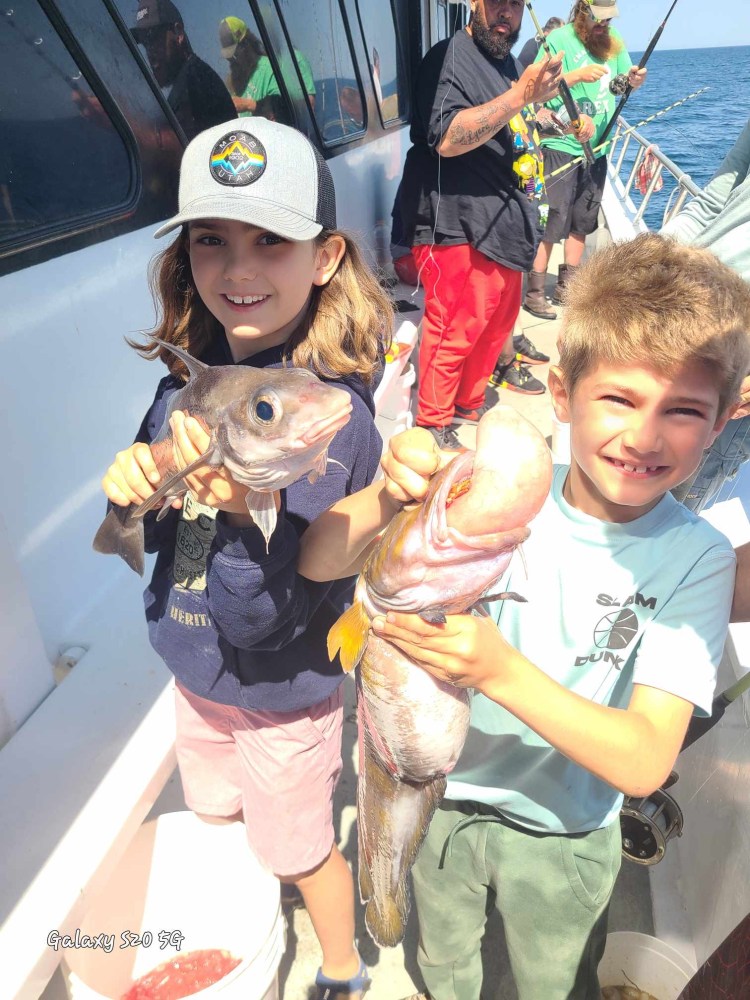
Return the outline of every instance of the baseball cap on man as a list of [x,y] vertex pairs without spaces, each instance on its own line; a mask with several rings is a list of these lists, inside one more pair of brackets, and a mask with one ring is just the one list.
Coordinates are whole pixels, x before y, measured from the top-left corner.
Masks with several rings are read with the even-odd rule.
[[593,0],[588,0],[593,16],[598,19],[603,20],[619,16],[619,11],[617,7],[616,0]]
[[231,59],[235,52],[238,44],[245,38],[249,30],[245,22],[239,18],[234,16],[228,16],[221,21],[219,27],[219,39],[221,47],[221,56],[226,59]]
[[329,168],[317,149],[302,133],[290,127],[255,115],[223,123],[203,131],[192,140],[184,151],[180,170],[178,214],[161,226],[153,235],[157,238],[191,221],[210,218],[244,222],[270,231],[291,240],[301,241],[314,238],[324,229],[336,229],[335,189]]
[[140,0],[134,26],[130,31],[137,42],[147,30],[155,27],[177,23],[183,24],[183,18],[176,6],[169,0]]

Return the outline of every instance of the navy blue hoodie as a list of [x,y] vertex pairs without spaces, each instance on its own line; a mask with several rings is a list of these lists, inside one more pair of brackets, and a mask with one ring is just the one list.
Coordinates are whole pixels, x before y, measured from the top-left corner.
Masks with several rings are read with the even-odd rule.
[[[344,678],[338,662],[328,662],[326,635],[350,598],[353,580],[315,584],[296,573],[300,536],[311,521],[336,501],[369,485],[377,471],[383,443],[375,426],[373,394],[356,376],[329,380],[349,392],[353,406],[351,418],[332,440],[326,474],[313,485],[305,477],[282,491],[279,518],[268,548],[257,526],[232,528],[222,513],[194,503],[188,494],[182,511],[173,510],[157,524],[154,512],[146,517],[146,550],[158,553],[152,580],[143,595],[151,643],[180,683],[195,694],[219,703],[257,710],[287,712],[306,708],[327,698]],[[142,424],[136,440],[150,443],[161,429],[170,396],[185,384],[171,374],[160,381],[155,399]],[[258,368],[281,368],[282,347],[276,346],[238,363]],[[200,359],[210,365],[233,364],[223,333]]]

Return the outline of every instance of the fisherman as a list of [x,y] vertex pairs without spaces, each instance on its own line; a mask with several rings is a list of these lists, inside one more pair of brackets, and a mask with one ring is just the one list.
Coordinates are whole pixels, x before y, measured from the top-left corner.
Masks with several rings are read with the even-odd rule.
[[525,43],[517,57],[518,62],[524,68],[534,62],[542,43],[542,37],[547,37],[551,31],[564,25],[564,21],[558,17],[550,17],[543,27],[542,36],[536,34]]
[[[633,65],[622,38],[609,24],[619,13],[616,0],[575,0],[570,23],[550,33],[546,41],[553,54],[564,52],[563,73],[580,112],[584,128],[576,135],[544,136],[542,142],[549,209],[547,226],[527,281],[524,309],[539,318],[553,320],[558,315],[547,303],[544,290],[547,270],[554,243],[564,241],[564,263],[560,265],[552,302],[560,304],[567,277],[572,277],[583,256],[586,236],[596,230],[607,170],[606,149],[596,150],[598,138],[604,131],[615,107],[615,97],[610,90],[610,82],[617,74],[626,74],[629,85],[635,90],[643,84],[647,71]],[[581,140],[589,140],[594,150],[595,163],[590,164],[581,159]],[[547,107],[565,121],[565,113],[561,99],[556,97],[547,102]],[[537,62],[548,59],[544,49],[540,47]],[[573,160],[581,160],[574,166],[569,166]]]
[[[523,0],[472,0],[470,25],[434,46],[424,58],[418,72],[411,140],[398,195],[406,245],[410,246],[426,294],[419,355],[418,425],[429,428],[442,447],[461,448],[455,432],[459,423],[477,423],[483,409],[487,382],[500,353],[504,351],[505,387],[524,393],[541,393],[545,386],[514,358],[512,329],[520,307],[522,275],[531,264],[540,233],[540,200],[535,187],[541,156],[522,113],[529,102],[542,102],[556,94],[562,57],[541,62],[521,72],[511,52],[519,34],[524,8]],[[522,156],[531,159],[532,176],[525,180],[513,167]],[[549,360],[528,343],[525,353]]]
[[[706,250],[685,247],[651,233],[594,253],[573,281],[560,346],[560,363],[551,370],[549,383],[556,415],[571,428],[571,465],[555,467],[552,488],[519,557],[489,592],[516,592],[527,600],[489,603],[490,616],[448,615],[445,624],[433,624],[416,615],[392,612],[371,622],[375,634],[389,640],[439,680],[474,691],[470,734],[412,871],[420,927],[418,962],[432,1000],[478,1000],[482,983],[481,945],[491,889],[502,917],[519,1000],[599,1000],[597,969],[606,941],[608,904],[621,861],[620,809],[624,794],[644,796],[661,786],[672,768],[693,711],[709,715],[726,634],[734,581],[735,556],[727,538],[675,500],[669,490],[690,474],[728,419],[750,359],[750,287]],[[417,427],[390,440],[378,505],[370,489],[336,503],[315,525],[314,537],[322,557],[349,572],[360,565],[397,504],[424,498],[431,475],[451,456]],[[302,559],[315,559],[303,536]]]
[[186,32],[182,15],[171,0],[140,0],[131,33],[135,41],[143,47],[155,78],[160,87],[169,88],[167,101],[187,138],[191,139],[206,128],[234,118],[235,112],[231,97],[218,74],[194,52]]

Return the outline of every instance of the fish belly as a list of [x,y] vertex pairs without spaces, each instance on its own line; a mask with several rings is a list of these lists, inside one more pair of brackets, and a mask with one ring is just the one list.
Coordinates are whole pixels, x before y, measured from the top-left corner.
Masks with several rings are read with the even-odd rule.
[[455,764],[467,734],[470,713],[468,692],[442,685],[389,644],[372,635],[363,659],[358,668],[357,685],[359,733],[358,825],[360,897],[366,905],[365,919],[368,932],[380,946],[396,946],[403,938],[410,908],[408,876],[435,812],[445,793],[446,775]]

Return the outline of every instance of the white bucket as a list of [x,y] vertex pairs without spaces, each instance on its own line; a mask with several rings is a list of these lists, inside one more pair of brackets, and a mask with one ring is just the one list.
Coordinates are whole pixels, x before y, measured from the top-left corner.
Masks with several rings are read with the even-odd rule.
[[[162,964],[193,951],[212,948],[228,952],[242,962],[226,976],[191,997],[230,1000],[278,1000],[278,968],[285,946],[285,922],[281,912],[279,883],[272,874],[263,868],[250,850],[242,823],[208,824],[189,812],[166,813],[141,827],[103,891],[96,897],[81,923],[79,941],[85,936],[111,935],[112,949],[108,952],[99,947],[83,946],[64,949],[62,967],[70,1000],[120,1000],[134,981]],[[185,936],[178,951],[174,931]]]
[[636,932],[613,932],[608,935],[604,954],[598,970],[600,984],[602,988],[609,986],[637,985],[640,990],[651,994],[659,1000],[676,1000],[695,972],[685,957],[673,947],[654,937]]

